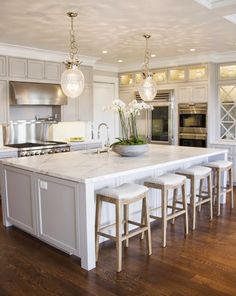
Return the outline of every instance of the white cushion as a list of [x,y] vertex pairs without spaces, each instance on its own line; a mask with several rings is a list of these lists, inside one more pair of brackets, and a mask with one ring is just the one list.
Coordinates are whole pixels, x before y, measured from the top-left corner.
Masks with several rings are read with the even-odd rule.
[[178,175],[170,173],[168,173],[163,175],[162,175],[155,178],[152,178],[145,180],[145,182],[150,183],[154,183],[154,184],[170,186],[172,185],[174,186],[178,186],[178,184],[180,184],[187,178],[184,176]]
[[118,199],[131,199],[143,194],[148,191],[148,188],[145,186],[137,184],[129,183],[125,183],[117,187],[106,187],[98,191],[97,194],[101,195]]
[[231,161],[221,160],[217,160],[219,161],[215,161],[204,164],[205,166],[213,168],[220,168],[224,169],[229,167],[232,166],[232,162]]
[[186,169],[180,170],[178,170],[178,173],[182,174],[186,175],[184,174],[191,175],[197,177],[204,177],[204,176],[209,174],[211,172],[211,168],[203,166],[194,166]]

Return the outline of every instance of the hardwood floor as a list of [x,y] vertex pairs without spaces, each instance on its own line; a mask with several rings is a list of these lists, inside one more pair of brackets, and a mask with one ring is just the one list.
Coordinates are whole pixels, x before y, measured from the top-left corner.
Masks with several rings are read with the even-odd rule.
[[[156,295],[187,296],[202,295],[206,296],[229,295],[236,295],[236,208],[231,212],[228,199],[227,205],[223,207],[222,216],[209,223],[208,218],[208,209],[204,207],[198,216],[196,230],[184,240],[184,230],[182,218],[177,218],[174,226],[168,223],[167,238],[167,246],[164,250],[160,245],[161,241],[160,224],[152,223],[153,256],[147,258],[145,242],[136,238],[130,239],[130,248],[124,249],[123,258],[123,271],[117,275],[115,271],[115,243],[108,242],[102,245],[97,268],[89,272],[80,269],[80,261],[76,258],[65,254],[50,247],[36,239],[13,227],[7,229],[0,225],[0,296],[11,295],[21,296],[31,295],[29,296],[74,295],[78,296],[87,295],[111,296],[118,295],[136,295],[149,296]],[[236,187],[234,193],[236,199]]]

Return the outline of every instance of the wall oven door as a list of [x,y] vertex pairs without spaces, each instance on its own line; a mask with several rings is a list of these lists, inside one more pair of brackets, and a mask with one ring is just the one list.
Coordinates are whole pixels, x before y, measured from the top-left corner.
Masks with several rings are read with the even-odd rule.
[[192,104],[194,105],[186,104],[179,104],[179,133],[203,133],[207,134],[207,105],[203,103],[198,103],[200,104]]
[[148,132],[148,139],[150,143],[169,144],[173,144],[173,102],[154,102],[153,104],[152,102],[153,110],[149,111],[148,114],[147,122]]
[[179,137],[179,145],[182,146],[200,147],[207,147],[207,135],[205,134],[180,134]]

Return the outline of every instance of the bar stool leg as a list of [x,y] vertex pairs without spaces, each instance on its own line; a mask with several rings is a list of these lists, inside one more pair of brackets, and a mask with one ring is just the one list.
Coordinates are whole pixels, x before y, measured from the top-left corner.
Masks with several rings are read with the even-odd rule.
[[196,200],[195,202],[196,196],[196,189],[195,178],[193,178],[195,177],[191,178],[191,200],[192,216],[192,229],[195,230],[196,224]]
[[[199,195],[201,196],[202,195],[203,185],[203,179],[200,180],[199,191]],[[199,213],[201,210],[201,203],[198,208]],[[199,197],[200,200],[203,198]]]
[[233,186],[233,170],[234,169],[230,168],[229,173],[229,185],[231,189],[231,208],[234,208],[234,201]]
[[[145,221],[145,214],[144,209],[145,211],[144,207],[145,207],[144,203],[144,199],[142,199],[142,203],[141,216],[141,224],[144,225]],[[145,239],[144,238],[145,233],[143,231],[141,234],[141,240]]]
[[145,220],[145,226],[148,227],[146,238],[147,241],[148,255],[151,255],[152,253],[151,235],[150,222],[149,211],[149,207],[147,198],[147,194],[143,199],[144,204]]
[[166,238],[167,222],[167,199],[168,199],[167,195],[168,193],[166,188],[164,187],[162,190],[162,247],[166,247]]
[[96,261],[98,261],[99,249],[99,237],[98,233],[100,229],[101,219],[101,211],[102,203],[101,199],[99,195],[97,195],[96,200],[96,210],[95,227],[95,239],[96,255]]
[[[128,235],[129,229],[128,221],[129,217],[129,205],[125,204],[124,207],[124,231],[125,235]],[[128,237],[125,241],[125,246],[128,247],[129,245],[129,241]]]
[[185,233],[187,236],[189,231],[188,218],[188,212],[187,197],[186,188],[186,184],[185,182],[182,186],[182,194],[183,206],[185,210]]
[[220,204],[221,188],[221,170],[219,169],[218,168],[216,173],[217,175],[217,216],[220,216]]
[[122,268],[122,222],[121,211],[121,207],[120,202],[117,202],[115,206],[116,208],[116,243],[117,261],[116,263],[117,267],[117,272],[120,272]]
[[[179,189],[175,188],[173,193],[173,197],[172,210],[172,214],[174,214],[176,209],[176,203],[178,194],[178,190]],[[172,220],[172,224],[176,223],[175,222],[175,216]]]
[[208,189],[208,195],[210,198],[210,220],[214,219],[213,218],[213,201],[212,186],[212,176],[211,174],[207,177]]

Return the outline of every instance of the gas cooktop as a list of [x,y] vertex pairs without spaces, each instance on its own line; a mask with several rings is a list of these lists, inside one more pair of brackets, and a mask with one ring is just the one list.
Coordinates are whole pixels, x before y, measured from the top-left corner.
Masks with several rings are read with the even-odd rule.
[[5,145],[6,146],[11,147],[18,148],[18,157],[31,156],[49,154],[64,152],[69,152],[70,150],[70,146],[65,142],[49,141],[47,142],[35,142],[17,143]]
[[58,145],[67,145],[67,143],[65,142],[47,141],[49,142],[38,142],[34,143],[36,142],[31,143],[31,142],[22,143],[18,143],[5,145],[6,146],[20,149],[29,148],[50,146],[53,145],[53,146]]

